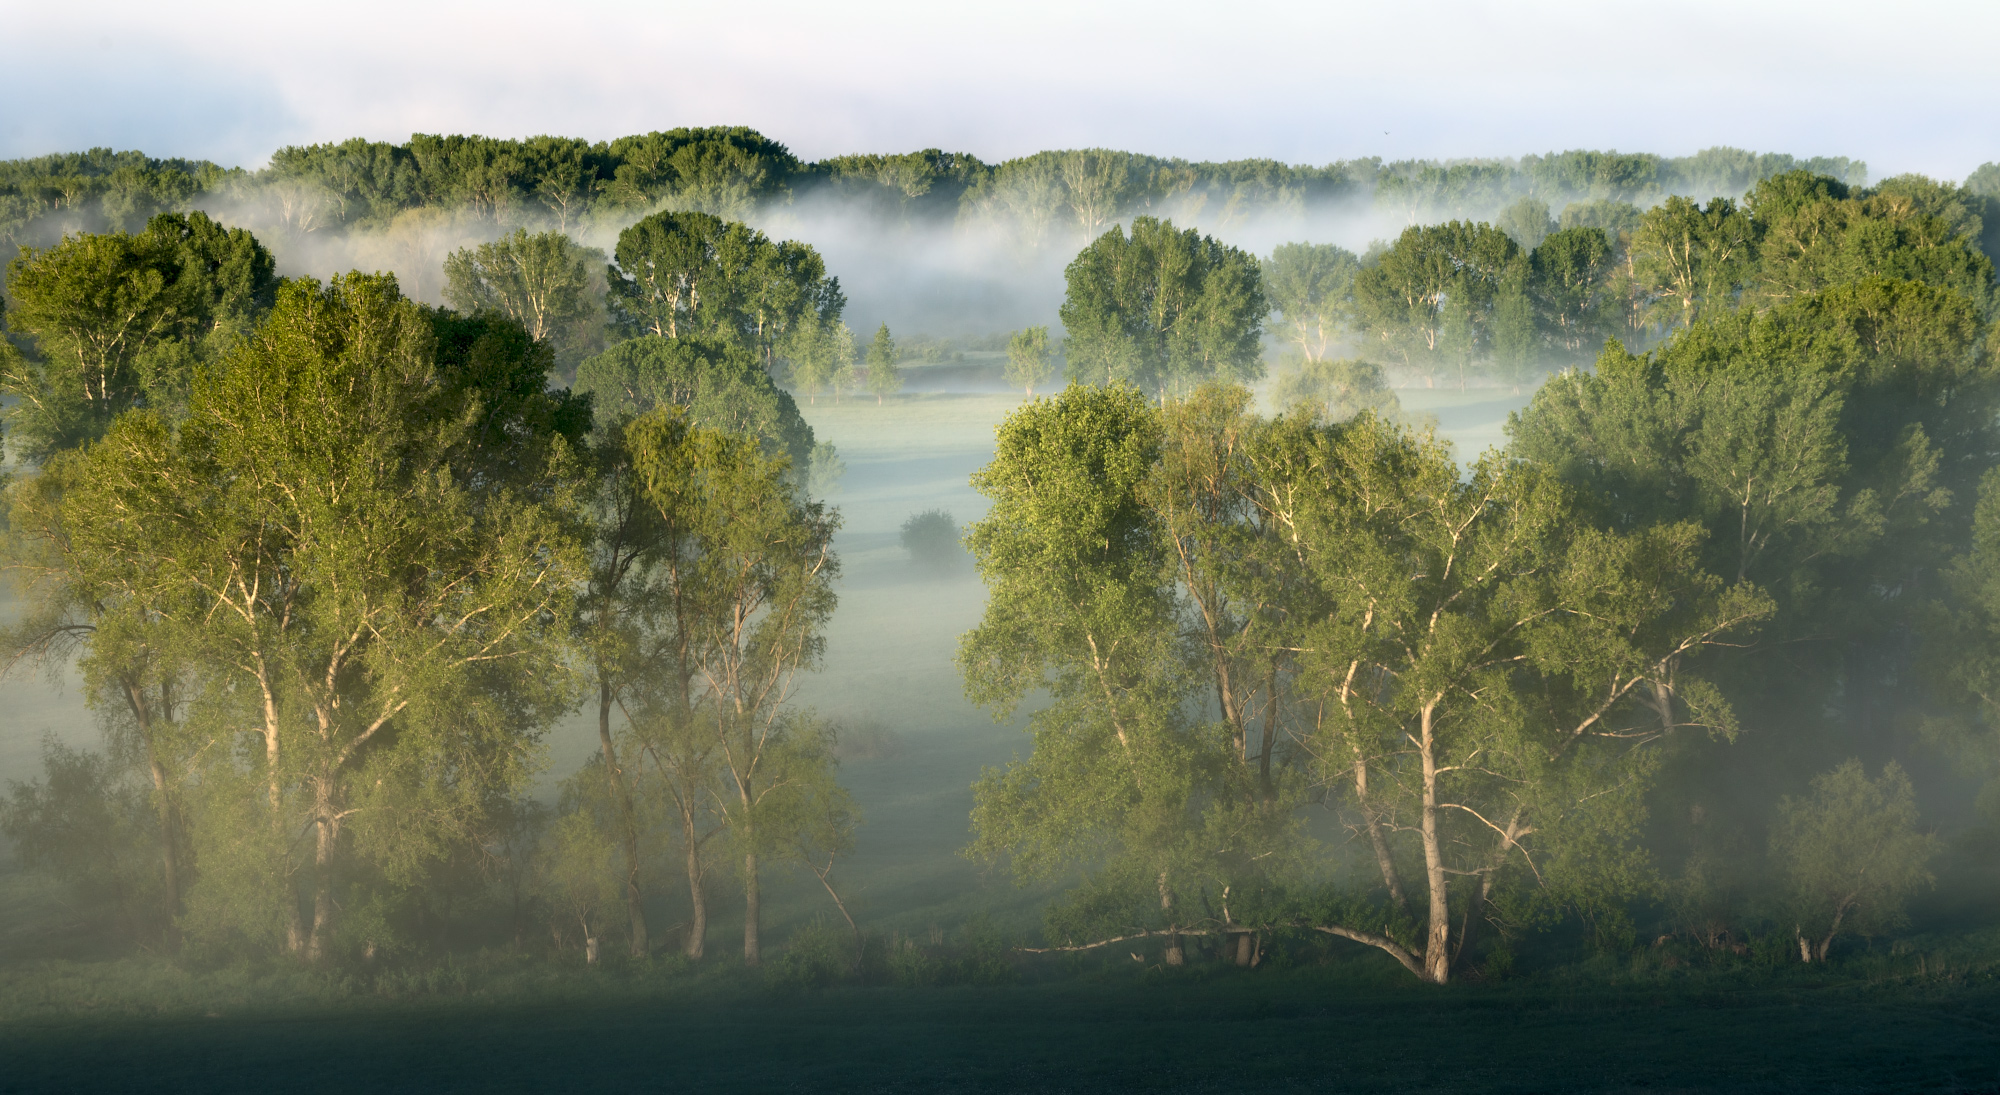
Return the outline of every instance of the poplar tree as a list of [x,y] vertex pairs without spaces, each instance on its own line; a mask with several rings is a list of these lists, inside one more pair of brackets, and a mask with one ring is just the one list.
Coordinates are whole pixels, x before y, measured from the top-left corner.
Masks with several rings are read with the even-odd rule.
[[188,897],[191,929],[273,942],[312,962],[333,956],[341,912],[377,908],[453,847],[476,836],[491,800],[524,784],[538,733],[572,702],[561,665],[562,629],[581,562],[559,511],[564,441],[546,395],[511,381],[520,374],[544,377],[547,363],[512,325],[462,345],[441,338],[420,307],[402,298],[391,278],[350,275],[324,286],[302,278],[288,283],[250,341],[192,387],[187,421],[173,429],[152,414],[125,415],[89,454],[80,485],[63,499],[63,517],[81,551],[127,560],[145,579],[135,593],[197,652],[216,711],[193,840],[202,875]]
[[1022,387],[1027,397],[1033,398],[1035,388],[1053,376],[1054,370],[1047,326],[1034,326],[1016,332],[1010,337],[1007,349],[1008,359],[1004,374],[1007,380]]
[[877,331],[869,347],[867,357],[867,389],[878,397],[878,406],[886,396],[901,391],[904,381],[897,364],[900,355],[886,322]]

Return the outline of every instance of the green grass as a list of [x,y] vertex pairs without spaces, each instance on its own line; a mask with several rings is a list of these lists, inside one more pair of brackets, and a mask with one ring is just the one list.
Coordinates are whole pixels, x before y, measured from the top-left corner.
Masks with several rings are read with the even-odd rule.
[[1095,975],[1008,986],[802,990],[770,985],[725,967],[694,975],[650,969],[580,970],[526,962],[488,972],[485,984],[442,979],[429,994],[385,998],[297,974],[226,971],[203,978],[207,993],[189,993],[186,979],[133,980],[152,1004],[140,1011],[50,970],[37,983],[75,992],[59,1009],[26,1008],[10,982],[0,1027],[0,1091],[541,1091],[638,1089],[694,1092],[841,1091],[1970,1092],[2000,1090],[2000,989],[1991,976],[1861,976],[1817,973],[1675,976],[1611,965],[1562,979],[1429,990],[1356,962],[1287,971],[1104,969]]

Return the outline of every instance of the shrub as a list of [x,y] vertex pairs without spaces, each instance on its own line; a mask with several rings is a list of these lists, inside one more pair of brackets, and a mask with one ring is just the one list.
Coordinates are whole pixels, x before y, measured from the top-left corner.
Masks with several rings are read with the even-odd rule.
[[959,542],[957,525],[951,513],[941,509],[932,509],[911,515],[902,526],[901,541],[914,566],[937,573],[944,573],[958,568],[965,559],[965,553]]

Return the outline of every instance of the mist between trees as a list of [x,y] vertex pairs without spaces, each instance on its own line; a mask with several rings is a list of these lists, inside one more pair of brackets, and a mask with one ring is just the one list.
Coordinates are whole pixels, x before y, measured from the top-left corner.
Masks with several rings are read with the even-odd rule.
[[[449,953],[453,938],[567,956],[712,961],[710,919],[727,902],[748,964],[764,960],[763,880],[777,870],[816,882],[830,918],[791,942],[785,968],[818,980],[1007,977],[1030,954],[1145,948],[1162,964],[1299,962],[1328,940],[1432,982],[1506,975],[1552,935],[1678,963],[1821,963],[1897,930],[1940,873],[1954,895],[1992,893],[2000,764],[1992,686],[2000,640],[2000,400],[1985,169],[1966,186],[1717,151],[1682,160],[1576,153],[1503,164],[1192,165],[1092,150],[988,165],[941,153],[804,163],[747,129],[585,143],[438,138],[283,150],[258,174],[97,154],[12,164],[16,241],[58,224],[65,234],[7,267],[8,559],[27,610],[4,638],[13,669],[71,667],[108,734],[102,752],[50,743],[42,776],[11,783],[3,824],[19,859],[113,916],[118,937],[205,960],[246,952],[350,969]],[[935,589],[970,555],[988,596],[957,654],[967,697],[1029,731],[1026,755],[977,777],[966,855],[1055,893],[1038,932],[949,947],[872,932],[842,888],[862,817],[839,772],[841,729],[798,701],[838,608],[841,456],[808,425],[799,401],[922,414],[924,374],[979,375],[1020,396],[974,484],[991,508],[963,530],[942,508],[912,513],[900,533],[913,572]],[[777,231],[817,202],[918,231],[975,235],[1061,286],[1050,309],[977,338],[854,330],[837,252]],[[280,252],[419,222],[480,225],[421,261],[437,298],[390,273],[282,277]],[[1522,394],[1504,449],[1458,454],[1402,403],[1422,387]],[[1294,239],[1257,252],[1227,241],[1331,209],[1458,215],[1355,249]],[[579,710],[594,722],[595,751],[550,800],[529,793],[552,726]],[[216,211],[143,213],[135,179]],[[653,914],[668,889],[689,915],[669,927]]]

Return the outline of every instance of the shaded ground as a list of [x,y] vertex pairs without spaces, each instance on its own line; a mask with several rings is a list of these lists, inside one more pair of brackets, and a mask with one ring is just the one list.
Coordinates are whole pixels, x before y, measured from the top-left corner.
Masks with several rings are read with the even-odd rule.
[[441,1002],[149,1020],[80,1018],[0,1022],[0,1092],[317,1091],[1010,1092],[1987,1092],[2000,1090],[2000,990],[1920,984],[1821,983],[1757,989],[1470,987],[1439,991],[1326,980],[1300,974],[1164,978],[1136,975],[1101,984],[776,994],[708,991],[615,1007],[566,999],[527,1007]]

